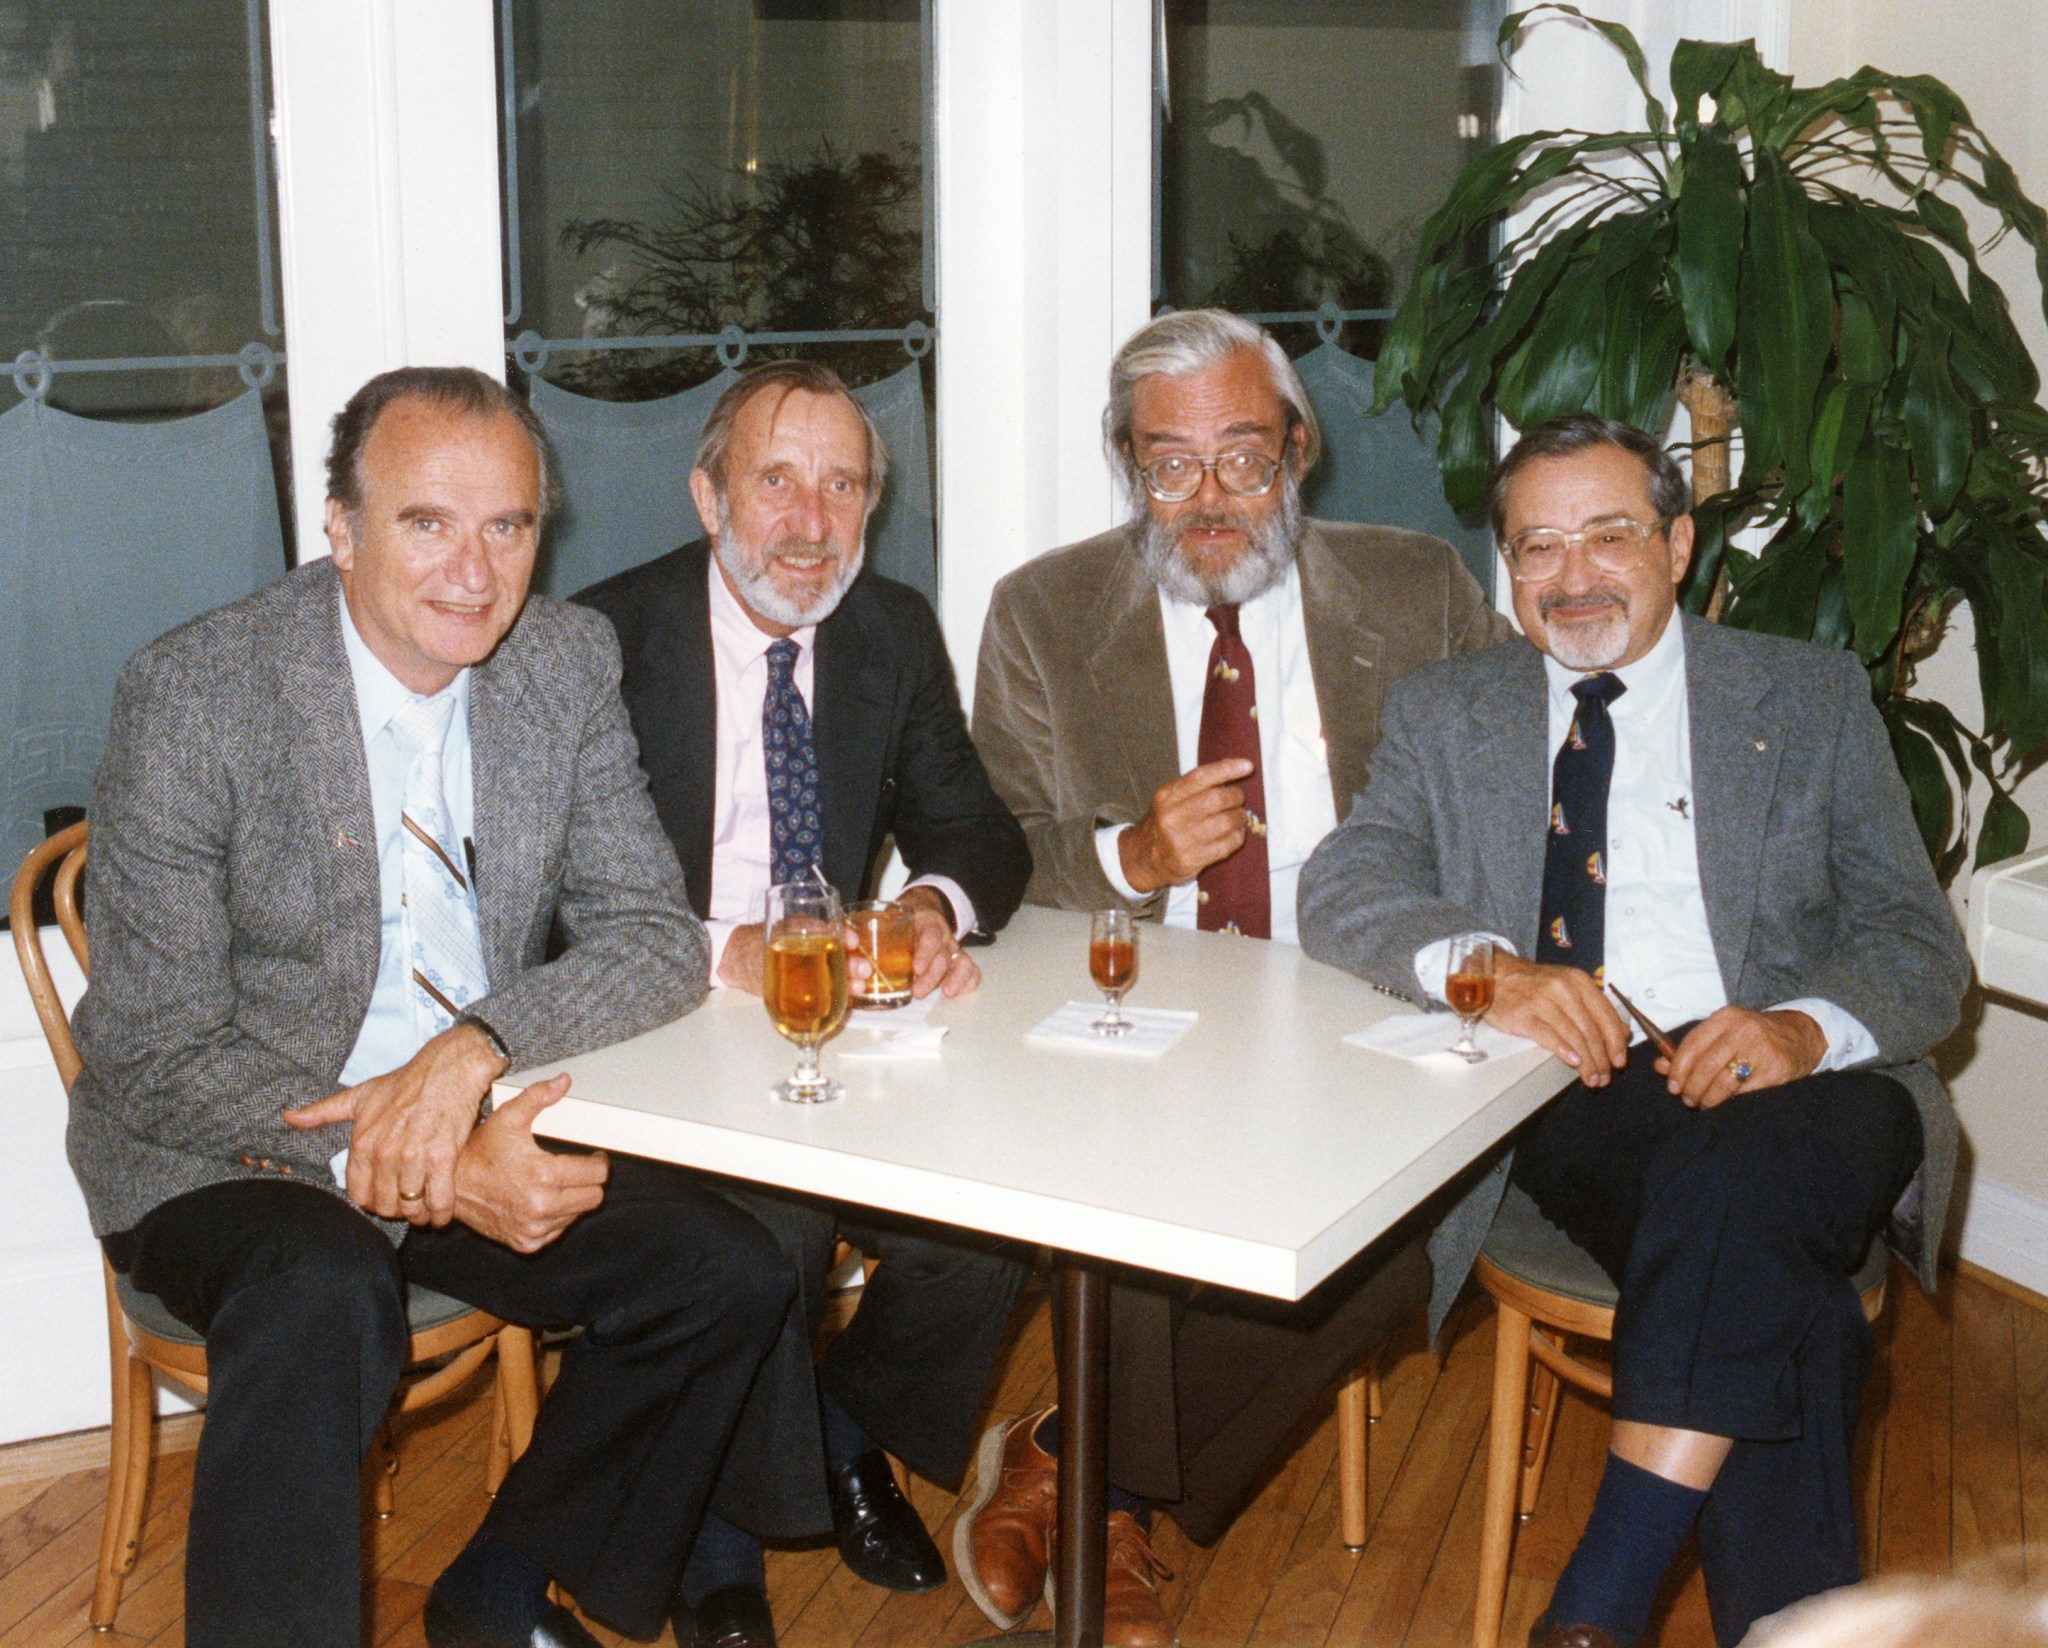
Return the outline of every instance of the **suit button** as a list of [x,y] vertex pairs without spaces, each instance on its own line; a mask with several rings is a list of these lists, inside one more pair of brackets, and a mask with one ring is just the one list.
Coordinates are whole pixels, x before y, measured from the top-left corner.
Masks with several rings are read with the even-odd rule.
[[285,1176],[290,1177],[295,1176],[293,1167],[288,1164],[284,1164],[278,1170]]
[[247,1169],[255,1166],[255,1162],[251,1156],[245,1153],[239,1156],[239,1164]]

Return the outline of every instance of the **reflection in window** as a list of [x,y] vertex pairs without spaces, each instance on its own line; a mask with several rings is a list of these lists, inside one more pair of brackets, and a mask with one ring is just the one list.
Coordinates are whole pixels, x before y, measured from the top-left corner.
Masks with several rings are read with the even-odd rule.
[[[1386,319],[1411,271],[1421,228],[1466,162],[1491,138],[1499,79],[1493,41],[1504,8],[1495,0],[1167,0],[1160,86],[1158,271],[1154,298],[1177,308],[1214,305],[1257,316],[1302,316],[1330,304],[1348,317],[1323,329],[1360,356],[1376,356]],[[1292,355],[1317,343],[1314,326],[1295,320],[1274,325]]]
[[869,565],[933,595],[936,569],[930,476],[934,339],[928,158],[930,0],[500,0],[508,354],[559,450],[566,507],[539,573],[542,588],[561,594],[672,548],[700,532],[683,484],[702,418],[733,367],[798,355],[831,364],[861,396],[891,447],[891,484],[869,531]]

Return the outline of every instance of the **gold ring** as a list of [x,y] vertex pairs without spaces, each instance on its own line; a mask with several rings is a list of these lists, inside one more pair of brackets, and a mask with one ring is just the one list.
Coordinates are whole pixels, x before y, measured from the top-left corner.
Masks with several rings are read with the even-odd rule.
[[424,1199],[424,1189],[412,1192],[398,1192],[400,1201],[411,1202],[420,1201]]

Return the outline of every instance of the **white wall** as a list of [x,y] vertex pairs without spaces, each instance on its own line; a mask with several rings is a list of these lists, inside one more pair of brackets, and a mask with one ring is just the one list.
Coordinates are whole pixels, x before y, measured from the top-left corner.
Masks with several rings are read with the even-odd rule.
[[[1890,72],[1935,74],[1956,91],[2035,200],[2048,199],[2048,106],[2039,95],[2037,71],[2048,58],[2048,7],[2035,0],[1792,0],[1789,68],[1800,81],[1824,80],[1870,64]],[[2048,1130],[2040,1125],[2048,1060],[2048,1014],[2002,999],[1976,1001],[1962,1031],[1944,1050],[1943,1059],[1968,1140],[1974,1175],[1961,1232],[1961,1253],[2038,1291],[2048,1292]],[[2020,330],[2039,365],[2048,371],[2048,327],[2029,249],[2015,235],[1984,258],[1985,266],[2007,291]],[[1975,725],[1980,708],[1970,622],[1965,612],[1922,671],[1921,685]],[[2048,844],[2048,770],[2034,775],[2019,791],[2038,845]],[[1974,213],[1980,239],[1992,220]]]

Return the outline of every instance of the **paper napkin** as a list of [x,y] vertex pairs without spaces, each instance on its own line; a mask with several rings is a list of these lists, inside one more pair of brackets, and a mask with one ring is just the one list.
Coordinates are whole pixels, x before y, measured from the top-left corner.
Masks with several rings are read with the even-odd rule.
[[[1365,1047],[1416,1062],[1448,1068],[1463,1067],[1467,1061],[1449,1051],[1460,1031],[1457,1016],[1447,1013],[1397,1014],[1344,1036],[1345,1043]],[[1535,1046],[1532,1042],[1482,1023],[1476,1029],[1475,1044],[1493,1058],[1509,1056]]]
[[1098,1001],[1070,1001],[1025,1033],[1025,1040],[1041,1045],[1055,1045],[1112,1053],[1153,1057],[1163,1054],[1196,1023],[1199,1015],[1194,1011],[1126,1007],[1121,1011],[1134,1027],[1119,1038],[1100,1035],[1090,1027],[1103,1012],[1104,1004]]

